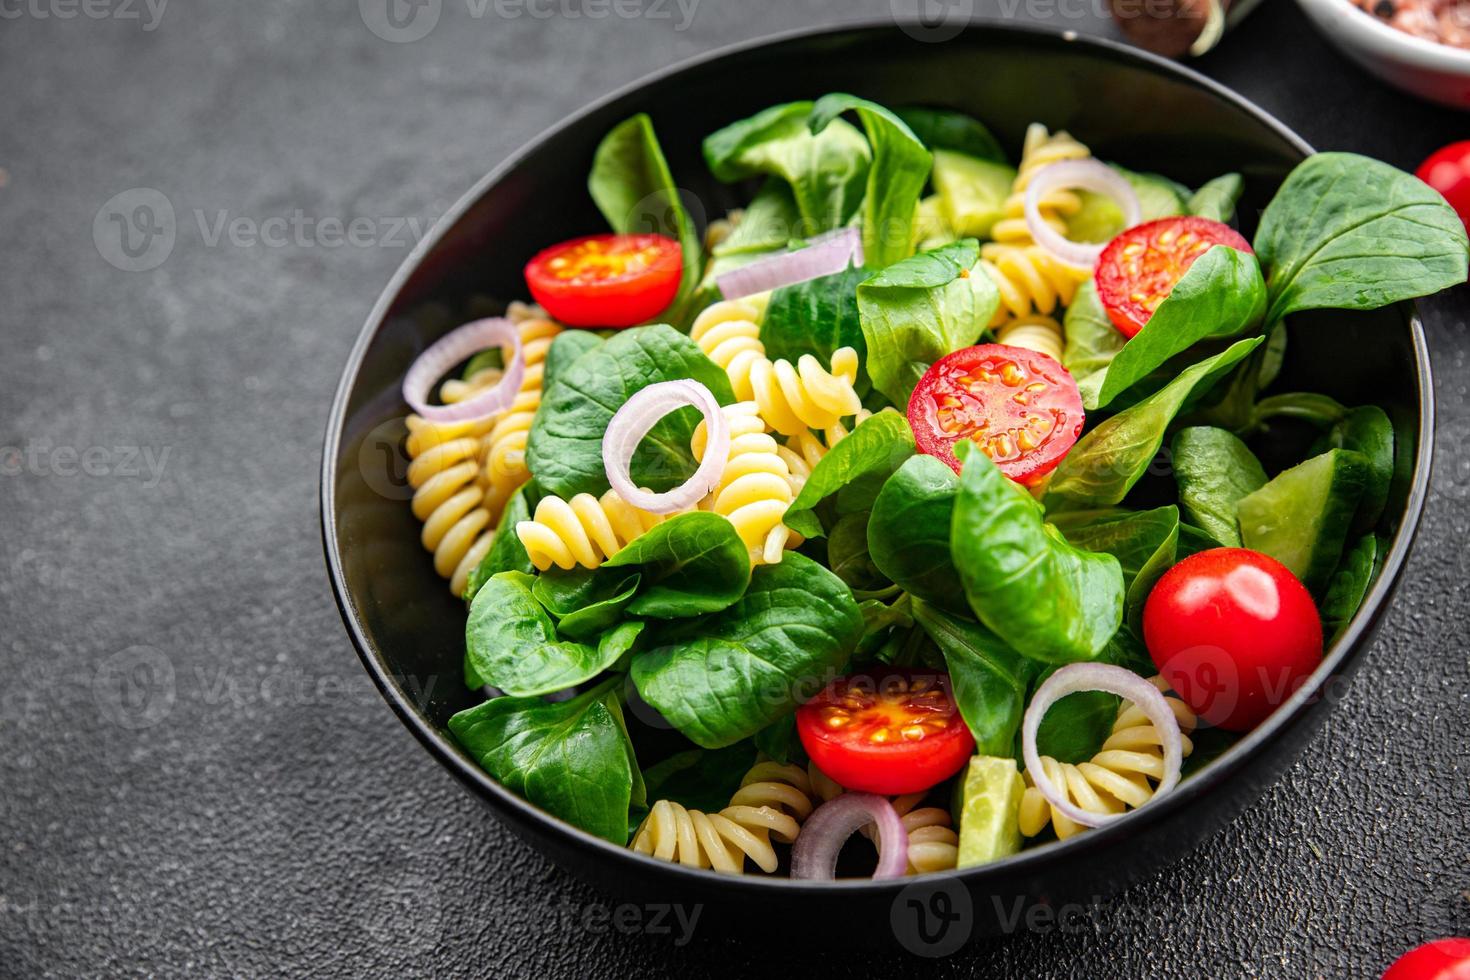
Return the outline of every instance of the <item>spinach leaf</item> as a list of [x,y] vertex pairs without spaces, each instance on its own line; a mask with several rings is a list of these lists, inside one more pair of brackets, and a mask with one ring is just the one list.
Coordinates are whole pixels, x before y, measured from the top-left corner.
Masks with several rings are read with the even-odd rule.
[[1015,651],[994,633],[978,622],[943,611],[920,600],[913,600],[913,615],[943,654],[957,706],[976,741],[976,754],[1004,757],[1012,756],[1016,736],[1025,708],[1028,688],[1038,666]]
[[830,532],[828,543],[827,565],[856,592],[880,590],[890,583],[874,563],[869,552],[868,537],[869,511],[847,513],[837,520]]
[[796,732],[794,713],[785,716],[758,732],[753,739],[757,750],[781,765],[803,759],[805,754]]
[[745,208],[739,220],[726,238],[713,247],[712,254],[718,258],[743,255],[762,254],[786,248],[792,240],[801,237],[802,219],[790,186],[778,178],[768,179]]
[[1064,323],[1065,345],[1062,363],[1077,380],[1085,395],[1090,388],[1095,393],[1109,365],[1127,343],[1127,338],[1114,326],[1097,296],[1094,279],[1090,278],[1076,292],[1073,303],[1066,311]]
[[1083,402],[1089,411],[1099,408],[1198,341],[1211,337],[1228,337],[1242,333],[1255,324],[1265,312],[1265,289],[1259,266],[1252,255],[1217,244],[1195,261],[1137,335],[1128,341],[1107,366],[1095,398]]
[[808,120],[814,107],[811,102],[796,102],[772,107],[707,136],[703,146],[704,157],[715,178],[730,183],[762,174],[777,176],[789,183],[803,225],[787,238],[803,237],[844,226],[859,206],[872,157],[868,144],[856,127],[841,121],[818,133],[808,129]]
[[556,382],[568,367],[584,354],[602,345],[603,339],[594,331],[582,329],[568,329],[561,332],[553,340],[547,352],[543,368],[542,391],[547,390]]
[[1172,445],[1172,462],[1179,489],[1181,507],[1187,518],[1221,544],[1230,547],[1241,547],[1240,533],[1236,518],[1236,504],[1243,498],[1264,486],[1267,480],[1263,467],[1248,447],[1229,431],[1213,427],[1191,427],[1178,431]]
[[1439,291],[1467,280],[1467,239],[1464,224],[1441,196],[1422,181],[1387,164],[1349,153],[1318,153],[1300,164],[1288,177],[1264,213],[1254,242],[1255,250],[1266,273],[1269,298],[1268,325],[1292,313],[1317,308],[1368,310]]
[[1329,430],[1317,451],[1340,448],[1356,451],[1364,457],[1367,464],[1366,481],[1363,496],[1354,519],[1355,533],[1365,534],[1376,526],[1386,506],[1394,474],[1395,452],[1395,436],[1392,423],[1385,412],[1376,406],[1369,405],[1351,409]]
[[845,111],[854,111],[862,123],[873,153],[861,209],[865,263],[873,268],[881,269],[908,256],[913,248],[913,222],[917,206],[932,166],[932,156],[922,143],[899,117],[880,105],[848,94],[834,93],[823,97],[812,108],[808,123],[813,136],[819,135]]
[[868,354],[867,368],[875,388],[897,405],[906,405],[914,386],[933,362],[954,351],[973,344],[987,326],[999,303],[999,292],[988,275],[970,273],[980,258],[976,240],[968,239],[908,258],[872,276],[856,288],[856,300]]
[[[1087,691],[1074,693],[1058,701],[1047,713],[1039,727],[1037,735],[1038,751],[1065,763],[1087,762],[1099,751],[1111,732],[1122,699],[1107,692]],[[1124,667],[1146,677],[1155,671],[1147,652],[1131,630],[1124,628],[1114,636],[1097,660],[1101,662]],[[1058,668],[1051,668],[1038,675],[1032,688],[1039,687]]]
[[743,741],[718,750],[692,749],[677,753],[644,770],[643,775],[649,798],[656,800],[671,800],[691,809],[714,814],[729,805],[731,798],[740,787],[742,779],[756,761],[756,749],[748,742]]
[[874,659],[892,662],[880,652],[895,638],[896,631],[906,631],[912,628],[914,623],[911,605],[911,598],[901,593],[896,601],[888,603],[875,599],[862,600],[859,605],[864,624],[864,632],[854,652],[854,661]]
[[838,494],[837,507],[839,513],[850,513],[870,508],[882,484],[915,450],[914,436],[903,416],[891,410],[885,410],[863,421],[822,458],[787,510],[784,520],[785,525],[805,537],[821,537],[825,532],[813,509],[830,495]]
[[1158,392],[1102,422],[1077,443],[1054,472],[1044,498],[1048,512],[1119,504],[1158,452],[1171,422],[1196,396],[1204,394],[1224,372],[1263,342],[1261,337],[1240,340],[1226,350],[1188,368]]
[[595,153],[588,184],[591,195],[613,231],[622,234],[657,233],[680,241],[683,261],[681,284],[670,309],[678,309],[691,294],[700,279],[703,254],[699,234],[685,208],[648,116],[640,113],[614,127],[606,136]]
[[[706,385],[722,405],[734,400],[727,376],[691,339],[664,324],[622,330],[563,369],[557,381],[544,394],[529,435],[526,460],[542,491],[567,499],[581,492],[599,495],[608,489],[601,449],[602,438],[615,412],[636,392],[655,382],[688,378]],[[681,409],[658,422],[636,452],[630,469],[635,483],[659,491],[672,488],[691,476],[697,465],[688,447],[700,415],[692,409]]]
[[516,523],[532,519],[531,498],[537,495],[533,480],[516,489],[507,502],[489,551],[468,577],[465,598],[467,603],[471,602],[485,582],[501,572],[514,571],[532,574],[536,571],[515,531]]
[[1121,624],[1125,589],[1120,564],[1113,556],[1083,551],[1068,544],[1060,532],[1043,522],[1040,508],[1026,491],[1005,477],[988,457],[966,441],[957,446],[963,465],[952,521],[951,550],[967,599],[979,620],[1025,656],[1054,664],[1095,659]]
[[760,327],[760,336],[769,359],[787,359],[794,365],[804,353],[816,357],[824,367],[830,366],[832,353],[842,347],[854,347],[861,362],[866,360],[866,345],[860,321],[856,292],[858,285],[869,276],[869,271],[851,266],[846,271],[775,290],[772,294]]
[[1383,544],[1374,534],[1367,534],[1358,540],[1345,554],[1329,582],[1321,603],[1322,623],[1328,646],[1336,642],[1361,605],[1372,583]]
[[1130,627],[1141,628],[1142,608],[1157,579],[1177,561],[1179,529],[1179,510],[1172,505],[1148,511],[1088,518],[1088,512],[1063,512],[1052,517],[1056,526],[1073,545],[1095,552],[1111,554],[1119,560],[1125,584],[1125,615]]
[[1187,208],[1189,214],[1227,223],[1231,221],[1235,213],[1237,204],[1244,190],[1244,184],[1241,175],[1237,173],[1230,173],[1214,179],[1201,186],[1190,198]]
[[640,654],[632,663],[631,675],[642,697],[688,738],[705,748],[719,748],[750,736],[790,712],[842,666],[863,632],[863,618],[846,585],[823,566],[793,551],[778,564],[757,567],[744,596],[727,610],[669,626],[656,638],[658,645]]
[[569,639],[587,642],[600,635],[617,624],[636,593],[640,582],[638,573],[615,575],[600,574],[600,570],[579,568],[564,570],[554,568],[537,576],[532,587],[532,595],[542,607],[556,617],[558,634]]
[[886,481],[875,500],[867,526],[869,556],[876,567],[892,581],[918,599],[950,611],[968,612],[968,604],[950,553],[950,532],[954,503],[958,490],[958,478],[947,464],[929,455],[916,455],[908,460]]
[[694,616],[724,610],[741,597],[751,578],[750,554],[729,520],[713,513],[698,511],[672,517],[636,538],[603,565],[601,571],[618,575],[622,569],[639,569],[641,584],[637,595],[626,608],[630,614],[664,619]]
[[623,654],[615,642],[603,648],[560,639],[550,615],[534,598],[532,576],[513,571],[495,575],[480,589],[471,605],[466,631],[465,681],[471,689],[490,685],[517,697],[533,697],[565,690],[597,676]]
[[986,127],[972,117],[957,111],[916,107],[901,107],[893,111],[929,150],[942,149],[956,151],[980,159],[1003,163],[1008,162],[1003,149]]
[[460,745],[505,787],[566,822],[619,845],[627,842],[629,806],[645,804],[644,786],[626,730],[616,689],[619,681],[613,679],[570,700],[553,703],[536,698],[500,697],[453,715],[447,724]]

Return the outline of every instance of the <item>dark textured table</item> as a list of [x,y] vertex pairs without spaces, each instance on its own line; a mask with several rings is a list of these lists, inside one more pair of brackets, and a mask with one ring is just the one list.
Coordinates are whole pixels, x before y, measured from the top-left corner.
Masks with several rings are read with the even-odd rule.
[[[814,934],[807,949],[771,949],[756,935],[743,942],[619,932],[606,900],[515,840],[420,749],[370,687],[340,626],[320,558],[316,490],[320,439],[337,375],[370,304],[417,236],[475,179],[539,131],[600,94],[686,56],[777,30],[889,15],[883,0],[624,0],[618,5],[443,1],[440,23],[415,44],[375,37],[354,0],[315,3],[4,0],[0,4],[0,647],[0,975],[629,976],[816,970],[828,976],[902,974],[913,964],[842,956],[843,936]],[[1424,306],[1441,402],[1434,488],[1404,589],[1347,697],[1303,761],[1260,803],[1177,867],[1065,923],[977,946],[934,967],[941,975],[1133,977],[1374,976],[1400,949],[1444,933],[1470,934],[1467,556],[1470,533],[1470,348],[1464,290]],[[1362,76],[1316,38],[1288,0],[1274,0],[1200,67],[1281,117],[1319,147],[1358,150],[1410,167],[1441,142],[1470,135],[1470,118],[1416,103]],[[978,16],[1031,15],[1082,31],[1110,31],[1085,2],[981,0]]]

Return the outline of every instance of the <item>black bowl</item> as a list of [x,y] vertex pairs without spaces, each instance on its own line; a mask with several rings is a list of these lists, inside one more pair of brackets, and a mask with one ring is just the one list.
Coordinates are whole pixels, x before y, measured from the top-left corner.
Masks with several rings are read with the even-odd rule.
[[516,831],[566,867],[625,897],[703,903],[738,912],[755,909],[763,924],[841,920],[845,935],[923,943],[924,912],[972,907],[964,933],[1014,929],[1015,902],[1060,904],[1105,895],[1175,859],[1254,800],[1303,749],[1326,715],[1326,705],[1370,640],[1404,565],[1426,493],[1433,427],[1429,364],[1422,331],[1409,304],[1378,312],[1297,317],[1279,388],[1324,391],[1349,404],[1374,402],[1388,409],[1400,426],[1406,464],[1384,524],[1393,544],[1381,575],[1356,618],[1305,687],[1265,723],[1171,795],[1115,825],[980,868],[908,882],[809,883],[759,877],[728,878],[656,862],[581,832],[504,790],[456,745],[445,727],[448,717],[480,699],[460,682],[465,609],[451,598],[420,545],[403,478],[401,377],[416,355],[451,326],[524,295],[522,263],[541,247],[604,227],[584,187],[594,147],[611,126],[639,110],[651,114],[677,180],[714,216],[738,202],[736,192],[710,178],[700,156],[701,139],[716,128],[775,103],[845,90],[890,105],[950,106],[981,118],[1014,153],[1033,119],[1071,131],[1103,158],[1195,185],[1228,170],[1246,175],[1242,213],[1247,232],[1283,177],[1311,148],[1277,121],[1224,88],[1173,64],[1112,43],[1013,27],[974,27],[942,45],[891,23],[787,36],[700,59],[613,95],[551,130],[480,181],[404,264],[369,317],[344,373],[327,430],[322,482],[323,536],[332,582],[344,620],[365,666],[402,720],[435,756]]

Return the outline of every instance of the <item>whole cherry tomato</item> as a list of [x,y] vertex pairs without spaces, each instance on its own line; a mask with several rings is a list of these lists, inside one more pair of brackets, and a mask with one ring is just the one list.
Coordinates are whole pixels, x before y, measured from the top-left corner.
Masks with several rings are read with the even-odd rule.
[[1449,938],[1426,943],[1406,953],[1391,965],[1383,975],[1382,980],[1470,980],[1470,938]]
[[1246,732],[1294,693],[1323,657],[1323,633],[1319,613],[1307,589],[1283,564],[1263,554],[1242,548],[1219,548],[1192,555],[1169,569],[1155,585],[1146,602],[1143,620],[1145,641],[1154,664],[1173,689],[1202,719],[1229,730]]
[[1441,194],[1470,228],[1470,141],[1460,141],[1445,146],[1428,157],[1415,172],[1418,177]]

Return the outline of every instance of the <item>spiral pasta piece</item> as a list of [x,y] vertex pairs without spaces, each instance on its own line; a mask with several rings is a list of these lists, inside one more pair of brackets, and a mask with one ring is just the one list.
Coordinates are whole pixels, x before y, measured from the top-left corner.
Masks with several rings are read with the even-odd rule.
[[[407,421],[408,482],[414,491],[410,509],[424,525],[420,540],[433,555],[436,572],[450,581],[450,591],[458,597],[464,592],[470,573],[490,550],[499,516],[510,496],[529,476],[524,464],[525,438],[540,400],[546,353],[560,328],[536,309],[523,303],[512,303],[506,315],[519,326],[526,368],[522,386],[510,410],[503,415],[468,422],[434,423],[412,414]],[[499,381],[503,373],[497,368],[487,368],[464,380],[449,379],[441,387],[440,398],[446,405],[462,401]]]
[[[1065,787],[1070,801],[1084,811],[1100,814],[1114,814],[1142,806],[1152,798],[1155,784],[1164,777],[1163,745],[1153,724],[1140,709],[1126,700],[1121,705],[1110,736],[1088,763],[1064,764],[1044,755],[1040,762],[1054,785]],[[1056,812],[1036,787],[1029,771],[1020,808],[1020,830],[1027,837],[1035,836],[1051,823],[1059,839],[1066,839],[1087,828]],[[1179,698],[1172,696],[1166,698],[1184,733],[1183,748],[1186,758],[1193,750],[1189,735],[1198,723],[1195,715]],[[1162,692],[1168,692],[1167,683],[1157,675],[1149,681]]]
[[764,312],[765,299],[749,297],[740,300],[715,302],[695,319],[690,336],[728,376],[738,400],[756,402],[760,415],[774,431],[790,437],[808,429],[824,430],[861,411],[861,402],[855,390],[859,360],[855,349],[844,347],[834,352],[830,371],[811,355],[802,355],[795,366],[785,359],[769,360],[759,336],[759,321]]
[[[1064,264],[1035,243],[1025,219],[1025,194],[1037,172],[1052,163],[1091,158],[1091,150],[1062,130],[1052,135],[1043,124],[1035,123],[1027,129],[1020,166],[1011,193],[1004,206],[1004,216],[992,229],[992,241],[981,248],[981,265],[1000,290],[1001,302],[991,326],[1036,313],[1050,316],[1058,307],[1069,305],[1079,285],[1087,278],[1088,272]],[[1037,206],[1043,221],[1063,235],[1067,230],[1066,218],[1082,209],[1083,199],[1074,191],[1060,187],[1044,195]]]
[[579,567],[595,569],[629,543],[672,515],[661,515],[642,510],[626,502],[614,490],[608,490],[599,498],[586,493],[576,495],[568,501],[554,496],[542,497],[531,520],[518,522],[515,530],[531,561],[538,570],[544,571],[553,566],[564,569]]
[[[798,494],[822,458],[843,439],[851,434],[851,430],[840,421],[825,429],[820,437],[809,430],[804,430],[786,439],[786,443],[777,449],[790,470],[793,490]],[[853,429],[873,414],[866,409],[860,409],[853,418]]]
[[1062,325],[1053,317],[1036,314],[1032,314],[1010,321],[996,330],[996,339],[998,343],[1045,354],[1062,364],[1064,337]]
[[[779,563],[785,547],[794,547],[801,540],[781,523],[796,493],[792,474],[776,440],[769,434],[754,402],[741,402],[722,409],[729,426],[731,440],[729,458],[718,483],[703,506],[729,520],[749,550],[753,563]],[[701,421],[691,444],[696,457],[702,461],[706,438],[705,425]]]
[[758,762],[742,779],[741,786],[724,809],[713,814],[688,809],[671,800],[657,801],[634,835],[629,848],[659,860],[731,874],[743,874],[747,858],[765,873],[777,871],[778,859],[771,842],[790,844],[796,840],[801,825],[813,810],[813,801],[807,773],[799,765]]

